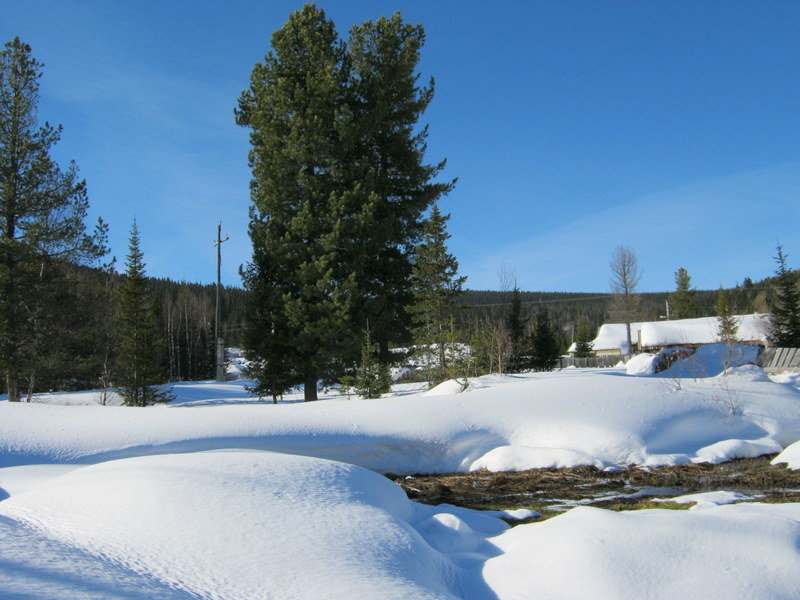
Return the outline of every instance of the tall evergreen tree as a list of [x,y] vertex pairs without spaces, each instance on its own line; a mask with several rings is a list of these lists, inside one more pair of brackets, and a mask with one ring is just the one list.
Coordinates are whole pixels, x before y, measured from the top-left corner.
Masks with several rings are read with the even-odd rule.
[[593,347],[593,342],[595,335],[595,330],[583,316],[578,321],[575,326],[575,342],[576,346],[574,356],[580,358],[586,358],[594,356]]
[[174,399],[170,393],[159,390],[156,386],[165,382],[166,378],[161,360],[162,344],[158,334],[154,307],[144,274],[145,265],[140,247],[140,241],[138,228],[134,220],[130,235],[129,252],[126,258],[126,272],[120,287],[118,333],[119,344],[117,353],[116,374],[115,378],[126,406],[146,406],[159,402],[166,402]]
[[512,291],[512,300],[509,312],[506,318],[506,328],[509,334],[511,350],[508,362],[508,372],[513,373],[519,372],[525,368],[526,343],[525,328],[527,319],[524,318],[519,288],[515,285]]
[[455,311],[455,299],[460,292],[466,277],[457,277],[458,265],[457,259],[447,251],[446,241],[450,236],[446,229],[446,222],[450,218],[439,211],[438,204],[434,203],[431,213],[424,226],[421,243],[415,248],[412,282],[413,303],[407,308],[412,318],[414,342],[418,347],[426,367],[428,382],[433,385],[447,379],[447,350],[451,319]]
[[774,346],[796,348],[800,347],[800,297],[796,273],[790,270],[787,265],[787,257],[783,252],[782,245],[777,246],[777,255],[774,259],[777,265],[776,273],[777,277],[777,289],[770,302],[772,325],[770,335],[770,340]]
[[426,87],[419,85],[417,69],[425,36],[421,25],[404,22],[400,13],[352,27],[347,44],[347,57],[351,71],[348,92],[353,119],[350,142],[345,145],[351,155],[347,160],[351,176],[357,181],[362,202],[369,205],[369,210],[362,220],[357,242],[359,299],[357,319],[362,323],[368,321],[379,347],[381,362],[387,362],[389,342],[404,339],[407,334],[408,314],[401,308],[410,302],[411,255],[420,235],[424,212],[428,210],[433,202],[451,189],[454,183],[439,183],[432,181],[445,165],[444,161],[434,165],[424,164],[428,127],[416,128],[419,120],[433,98],[434,86],[432,78]]
[[531,353],[532,357],[531,362],[533,368],[538,371],[552,371],[558,363],[560,352],[558,340],[548,312],[546,308],[541,308],[536,315],[534,331],[531,340]]
[[53,160],[49,153],[60,137],[61,129],[45,123],[41,128],[36,120],[42,64],[32,58],[30,47],[16,38],[0,49],[0,370],[4,371],[6,388],[10,401],[19,401],[19,375],[36,368],[41,344],[32,343],[55,305],[54,285],[60,280],[59,269],[65,263],[89,263],[103,255],[106,230],[101,220],[93,236],[87,234],[84,223],[88,207],[85,182],[80,180],[74,162],[64,171]]
[[[348,105],[344,51],[331,21],[312,4],[307,4],[272,36],[272,50],[253,69],[250,87],[242,93],[236,113],[238,124],[251,128],[250,164],[253,170],[250,232],[255,258],[242,275],[261,313],[247,325],[260,331],[269,326],[271,343],[247,347],[250,356],[262,361],[266,369],[257,373],[260,388],[273,392],[286,386],[283,374],[274,380],[276,360],[287,362],[305,385],[305,400],[316,400],[318,379],[335,379],[344,357],[355,357],[358,347],[357,331],[352,319],[357,283],[352,247],[353,233],[361,227],[362,216],[374,213],[369,202],[354,212],[364,195],[349,185],[343,158],[347,154],[352,118]],[[291,352],[279,360],[275,352],[291,346]],[[254,329],[247,339],[251,340],[259,333]]]
[[738,342],[737,336],[738,326],[734,317],[731,312],[726,291],[721,286],[717,295],[716,305],[717,321],[717,337],[720,343],[731,345]]
[[682,267],[675,272],[676,291],[669,296],[669,301],[671,305],[671,316],[675,319],[682,319],[697,317],[697,307],[696,290],[691,287],[691,278],[686,269]]

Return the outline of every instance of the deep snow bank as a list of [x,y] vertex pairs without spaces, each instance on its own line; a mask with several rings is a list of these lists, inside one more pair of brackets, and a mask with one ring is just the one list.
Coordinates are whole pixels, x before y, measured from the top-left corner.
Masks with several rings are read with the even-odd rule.
[[483,559],[496,552],[484,539],[508,528],[501,520],[470,511],[440,513],[436,508],[412,503],[398,485],[379,475],[355,466],[324,460],[262,452],[214,452],[153,456],[121,460],[80,468],[0,502],[0,514],[23,523],[65,545],[133,572],[146,574],[162,584],[202,597],[232,600],[261,598],[368,599],[454,599],[461,596],[457,553],[468,552]]
[[[592,464],[603,467],[633,464],[676,464],[696,460],[714,461],[776,451],[800,438],[800,395],[795,388],[767,381],[756,371],[743,370],[722,377],[701,379],[632,377],[619,370],[584,372],[578,370],[503,379],[484,386],[479,379],[465,393],[426,397],[416,394],[371,400],[330,400],[304,404],[130,408],[120,407],[70,407],[0,403],[0,465],[83,462],[88,463],[140,455],[228,448],[271,450],[341,460],[378,471],[399,473],[467,471],[471,469],[516,470],[538,467]],[[182,393],[191,393],[192,387],[186,383]]]
[[800,578],[796,575],[800,557],[800,504],[773,505],[749,503],[745,505],[718,506],[690,511],[648,510],[617,513],[596,508],[580,507],[540,524],[519,526],[492,540],[504,553],[487,561],[484,571],[485,580],[501,600],[540,598],[564,600],[676,599],[719,600],[742,598],[786,600],[800,597]]
[[[623,513],[580,507],[546,521],[509,528],[493,516],[450,506],[427,506],[414,503],[391,481],[358,467],[318,459],[251,451],[212,452],[142,457],[83,467],[33,486],[0,503],[0,541],[10,527],[16,542],[0,565],[0,596],[68,598],[210,598],[232,600],[257,598],[335,600],[369,599],[508,600],[547,598],[562,600],[688,599],[707,600],[736,598],[785,599],[800,597],[800,581],[796,574],[800,553],[800,505],[733,505],[685,511],[652,510]],[[37,570],[44,559],[79,562],[57,569]],[[118,576],[125,586],[113,592],[107,580]]]

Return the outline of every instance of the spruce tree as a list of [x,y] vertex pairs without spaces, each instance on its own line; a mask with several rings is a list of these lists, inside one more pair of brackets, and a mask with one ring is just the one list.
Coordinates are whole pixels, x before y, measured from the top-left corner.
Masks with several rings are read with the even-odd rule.
[[560,352],[557,336],[555,332],[548,312],[546,308],[541,308],[536,315],[534,331],[531,340],[531,364],[533,368],[538,371],[552,371],[558,363]]
[[777,279],[777,289],[770,302],[771,314],[771,329],[769,337],[772,344],[777,347],[800,348],[800,297],[796,273],[790,270],[787,265],[787,256],[783,252],[782,245],[777,245],[777,255],[774,259],[777,265],[776,273]]
[[670,294],[669,299],[671,307],[671,316],[675,319],[682,319],[697,317],[697,307],[696,290],[691,287],[691,278],[686,269],[681,267],[675,273],[676,292]]
[[363,398],[378,398],[384,393],[391,391],[391,379],[388,366],[377,359],[374,353],[374,345],[369,328],[367,328],[362,346],[361,359],[357,370],[352,388],[354,392]]
[[407,307],[412,319],[414,341],[425,366],[428,381],[431,386],[447,379],[447,349],[450,323],[455,311],[455,299],[460,292],[466,278],[457,276],[458,266],[457,259],[447,251],[446,241],[450,236],[446,230],[446,223],[449,217],[440,212],[437,203],[434,203],[431,213],[424,226],[421,243],[416,247],[414,265],[412,272],[412,287],[413,303]]
[[586,319],[582,317],[578,321],[575,326],[575,342],[576,346],[574,356],[578,358],[586,358],[595,356],[593,350],[594,328],[590,325]]
[[[248,322],[250,342],[269,326],[270,343],[248,345],[249,356],[262,362],[266,369],[256,372],[259,388],[274,393],[288,385],[286,376],[294,374],[305,386],[305,401],[317,399],[317,380],[335,380],[343,363],[356,357],[359,336],[352,320],[357,279],[352,247],[363,215],[375,212],[345,172],[352,118],[347,96],[344,51],[331,21],[311,3],[291,14],[288,22],[272,36],[272,50],[253,69],[250,87],[242,93],[236,115],[238,124],[251,128],[249,161],[253,171],[250,234],[254,251],[254,260],[242,273],[260,314]],[[289,367],[283,374],[276,373],[275,366]],[[281,357],[278,352],[291,346],[291,352]]]
[[401,308],[409,303],[413,248],[420,237],[424,214],[436,200],[451,189],[454,182],[442,183],[433,181],[444,166],[444,161],[433,165],[424,164],[428,128],[416,126],[433,97],[434,87],[432,78],[425,87],[420,85],[417,69],[425,36],[421,25],[404,22],[400,13],[351,27],[346,47],[350,70],[348,94],[353,117],[350,143],[344,144],[350,154],[347,161],[350,176],[357,182],[362,206],[369,206],[369,211],[362,210],[357,246],[359,298],[356,315],[360,323],[368,321],[379,347],[381,362],[387,362],[389,341],[403,340],[407,335],[408,313]]
[[89,264],[105,253],[106,228],[100,220],[93,235],[88,235],[84,225],[88,204],[85,182],[79,179],[77,168],[73,162],[63,171],[52,159],[50,151],[60,138],[61,126],[38,125],[37,111],[42,64],[32,58],[30,47],[16,38],[0,49],[0,371],[4,372],[9,401],[18,401],[20,375],[36,369],[42,357],[36,352],[49,346],[31,342],[43,336],[43,325],[57,308],[58,294],[54,289],[63,279],[63,266],[67,263]]
[[524,319],[519,288],[515,284],[512,294],[512,300],[509,312],[506,318],[506,328],[509,334],[511,350],[508,362],[508,373],[518,373],[525,368],[526,343],[525,328],[527,319]]
[[146,406],[160,402],[168,402],[174,398],[170,393],[159,390],[156,386],[165,382],[166,378],[161,362],[162,343],[159,337],[153,301],[144,275],[145,265],[140,247],[140,241],[138,228],[134,220],[129,239],[129,252],[126,258],[126,271],[119,287],[118,345],[115,380],[126,406]]
[[729,305],[727,293],[721,286],[717,295],[716,305],[717,323],[717,337],[719,342],[729,345],[738,343],[737,335],[738,325],[735,318],[732,314]]

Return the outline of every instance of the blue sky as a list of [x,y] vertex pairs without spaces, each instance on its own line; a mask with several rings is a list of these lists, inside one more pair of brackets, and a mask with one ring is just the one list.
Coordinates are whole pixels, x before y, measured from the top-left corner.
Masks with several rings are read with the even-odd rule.
[[[500,265],[513,267],[521,289],[556,291],[607,291],[609,257],[619,243],[636,250],[643,272],[642,291],[672,290],[674,270],[685,266],[699,288],[714,288],[772,274],[776,239],[782,241],[792,267],[800,267],[800,2],[738,2],[547,2],[454,0],[399,2],[365,1],[319,2],[344,36],[352,24],[400,10],[407,20],[423,23],[428,36],[420,71],[436,78],[436,95],[423,120],[430,125],[428,161],[448,160],[444,177],[460,179],[441,207],[452,214],[450,249],[459,259],[470,288],[497,289]],[[223,282],[238,286],[238,266],[249,257],[247,132],[234,124],[232,110],[255,62],[263,58],[271,35],[301,3],[277,1],[202,2],[6,0],[0,3],[0,41],[19,35],[45,64],[39,117],[65,126],[56,154],[60,161],[75,159],[88,183],[93,217],[100,215],[110,224],[112,252],[122,262],[132,219],[138,218],[149,275],[204,282],[214,281],[216,221],[231,238],[223,247]]]

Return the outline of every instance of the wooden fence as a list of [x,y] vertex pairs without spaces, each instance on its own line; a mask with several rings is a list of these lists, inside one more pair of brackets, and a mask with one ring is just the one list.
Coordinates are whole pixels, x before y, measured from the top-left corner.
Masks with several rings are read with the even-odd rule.
[[761,353],[758,360],[758,365],[762,367],[765,372],[772,374],[787,371],[800,371],[800,349],[796,348],[766,348]]
[[[800,372],[800,348],[766,348],[761,352],[757,361],[758,366],[762,367],[766,372],[772,374],[787,371]],[[621,361],[626,362],[630,359],[632,355],[614,355],[612,356],[600,356],[588,358],[560,357],[558,367],[563,368],[571,366],[583,368],[613,367]]]
[[560,357],[558,368],[563,368],[571,366],[582,368],[591,368],[612,367],[616,365],[621,361],[626,363],[631,357],[631,355],[620,355],[598,356],[587,358],[564,357]]

